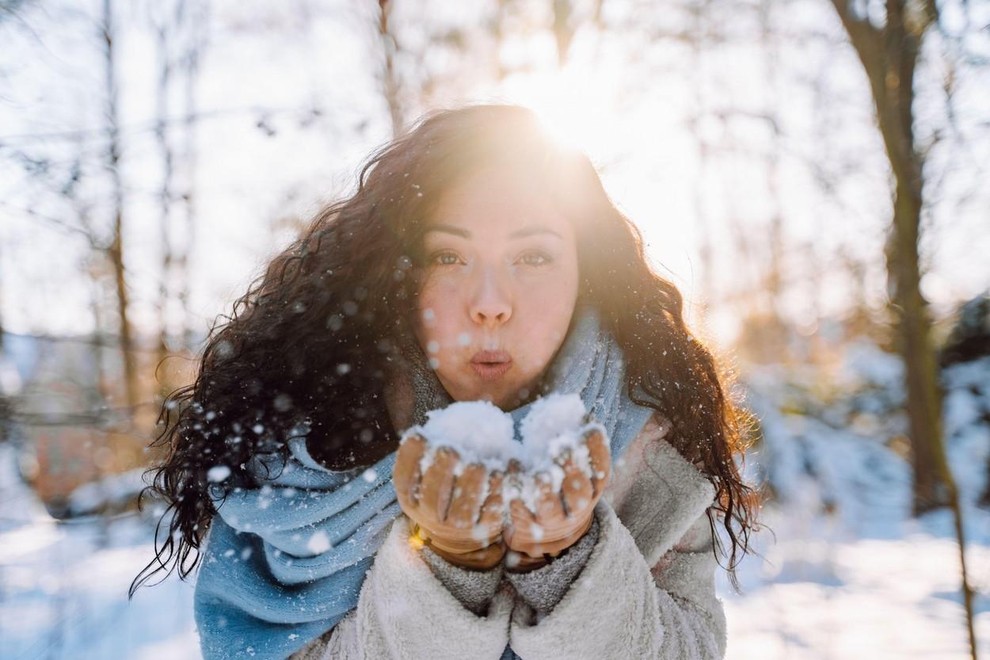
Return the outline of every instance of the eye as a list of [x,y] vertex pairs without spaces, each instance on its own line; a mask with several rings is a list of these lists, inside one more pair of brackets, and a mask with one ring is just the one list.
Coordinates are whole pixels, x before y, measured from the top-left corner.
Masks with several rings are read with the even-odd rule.
[[433,254],[430,259],[430,264],[441,266],[447,266],[456,265],[463,262],[457,253],[447,250],[445,251],[440,251]]
[[532,266],[542,266],[549,265],[553,260],[552,256],[542,251],[531,251],[523,253],[518,259],[517,262],[523,265]]

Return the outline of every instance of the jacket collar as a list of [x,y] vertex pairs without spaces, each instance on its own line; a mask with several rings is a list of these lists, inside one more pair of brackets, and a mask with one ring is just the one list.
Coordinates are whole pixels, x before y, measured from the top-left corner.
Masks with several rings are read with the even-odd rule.
[[712,505],[715,495],[715,487],[696,467],[682,457],[678,451],[664,439],[670,430],[669,422],[652,419],[615,464],[611,483],[605,494],[625,527],[629,530],[649,565],[653,565],[683,537],[687,530]]

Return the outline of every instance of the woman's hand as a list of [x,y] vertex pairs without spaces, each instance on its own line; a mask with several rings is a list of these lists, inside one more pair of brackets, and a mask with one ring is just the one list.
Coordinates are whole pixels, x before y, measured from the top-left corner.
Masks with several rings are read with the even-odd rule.
[[401,509],[415,524],[419,537],[437,554],[455,565],[476,570],[490,569],[500,563],[507,549],[501,539],[504,514],[501,473],[489,473],[484,466],[474,463],[461,467],[457,451],[443,447],[436,450],[433,461],[424,472],[421,468],[422,459],[427,450],[427,441],[419,436],[412,436],[403,441],[399,448],[393,474],[393,480]]
[[[538,473],[534,477],[538,492],[535,513],[528,508],[520,498],[513,498],[509,504],[509,521],[504,531],[505,542],[509,549],[506,565],[510,570],[525,571],[540,567],[578,541],[591,527],[595,507],[609,480],[611,465],[610,451],[604,435],[598,430],[592,430],[584,439],[589,453],[590,473],[580,467],[571,453],[560,456],[557,462],[565,474],[559,490],[554,490],[550,474]],[[518,474],[511,468],[507,479],[518,479]]]

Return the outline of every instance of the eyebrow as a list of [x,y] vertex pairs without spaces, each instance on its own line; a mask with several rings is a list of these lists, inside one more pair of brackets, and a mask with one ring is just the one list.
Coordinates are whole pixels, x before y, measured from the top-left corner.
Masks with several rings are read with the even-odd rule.
[[510,238],[516,239],[523,238],[535,235],[550,235],[562,240],[563,238],[560,233],[547,227],[539,225],[532,225],[534,226],[525,227],[510,234]]
[[424,230],[424,235],[433,232],[439,232],[451,234],[465,238],[470,238],[471,234],[470,232],[461,228],[451,225],[440,223],[431,225]]
[[[550,235],[562,240],[563,236],[556,231],[547,227],[540,225],[533,225],[512,232],[509,237],[511,239],[520,239],[535,235]],[[438,223],[427,228],[424,233],[437,232],[446,233],[465,238],[471,238],[471,232],[456,226],[442,223]]]

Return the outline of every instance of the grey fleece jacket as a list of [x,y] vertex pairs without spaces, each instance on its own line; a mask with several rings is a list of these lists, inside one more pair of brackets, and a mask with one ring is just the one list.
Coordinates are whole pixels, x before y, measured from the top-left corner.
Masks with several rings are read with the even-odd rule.
[[533,598],[522,592],[533,587],[532,581],[515,588],[504,580],[487,604],[458,599],[413,544],[406,517],[397,519],[368,574],[356,608],[332,632],[297,654],[296,658],[499,658],[507,645],[521,658],[667,658],[688,660],[724,657],[726,641],[726,624],[722,605],[715,596],[713,538],[706,512],[714,498],[714,487],[664,439],[669,425],[650,422],[613,467],[612,481],[596,510],[597,538],[581,569],[546,571],[547,579],[558,582],[543,590],[555,604],[549,612],[534,610]]

